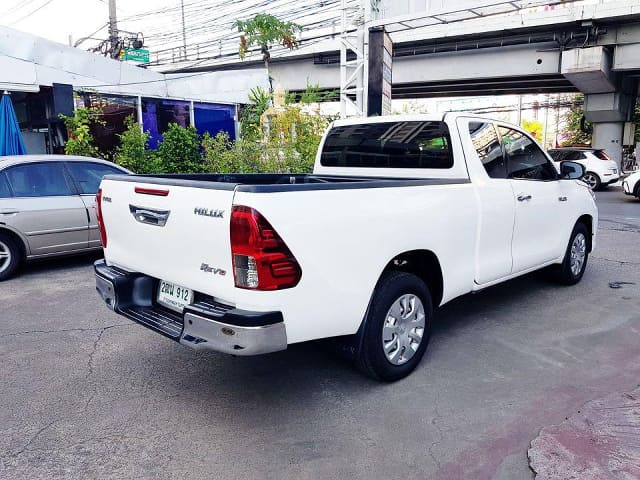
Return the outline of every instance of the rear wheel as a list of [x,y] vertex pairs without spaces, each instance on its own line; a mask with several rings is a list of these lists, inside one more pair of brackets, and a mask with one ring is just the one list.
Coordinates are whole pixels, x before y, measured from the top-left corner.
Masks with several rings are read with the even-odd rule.
[[365,321],[362,345],[356,362],[364,373],[376,379],[386,381],[396,381],[410,374],[419,363],[427,348],[433,312],[430,292],[422,280],[416,276],[405,272],[388,272],[382,277],[377,286]]
[[19,247],[13,239],[7,235],[0,233],[0,281],[6,280],[15,272],[19,265],[21,260],[21,251]]
[[574,228],[568,244],[562,264],[554,266],[553,272],[557,281],[562,284],[567,285],[572,285],[578,283],[581,279],[585,271],[588,259],[588,230],[584,224],[578,223]]
[[592,172],[587,172],[583,175],[582,179],[589,187],[592,190],[598,190],[601,186],[601,181],[598,175]]

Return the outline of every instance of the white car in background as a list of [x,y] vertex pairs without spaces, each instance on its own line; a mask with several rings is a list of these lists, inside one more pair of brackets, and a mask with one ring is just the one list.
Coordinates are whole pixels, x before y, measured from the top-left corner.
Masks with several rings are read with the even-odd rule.
[[626,195],[635,196],[640,200],[640,170],[630,175],[622,182],[623,190]]
[[609,158],[603,150],[579,147],[568,147],[564,148],[550,149],[549,153],[556,163],[564,161],[572,161],[583,165],[585,169],[585,173],[582,179],[592,190],[598,190],[618,181],[620,177],[618,164]]

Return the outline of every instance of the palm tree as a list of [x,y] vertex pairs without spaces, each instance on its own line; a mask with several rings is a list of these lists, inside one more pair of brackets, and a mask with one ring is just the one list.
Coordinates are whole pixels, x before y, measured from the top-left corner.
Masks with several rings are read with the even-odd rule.
[[[301,26],[292,22],[283,22],[276,17],[270,14],[257,14],[253,18],[243,21],[237,20],[234,25],[241,34],[239,52],[241,59],[244,59],[246,53],[251,46],[256,45],[260,47],[265,68],[269,71],[270,51],[271,46],[275,43],[279,44],[290,50],[296,49],[298,44],[295,35],[302,30]],[[270,93],[273,94],[272,77],[269,74],[270,89]]]

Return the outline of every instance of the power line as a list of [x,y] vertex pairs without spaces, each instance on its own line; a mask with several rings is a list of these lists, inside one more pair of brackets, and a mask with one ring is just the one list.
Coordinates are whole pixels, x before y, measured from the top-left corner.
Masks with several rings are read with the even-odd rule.
[[54,0],[46,0],[45,3],[31,12],[16,20],[10,23],[9,25],[13,25],[20,22],[33,15],[44,8],[50,4]]
[[54,1],[52,0],[47,0],[46,2],[39,7],[15,21],[11,22],[10,25],[13,25],[26,19],[30,17],[47,6]]
[[27,0],[23,2],[19,1],[11,7],[2,13],[2,15],[8,15],[16,12],[28,6],[36,1],[37,0]]

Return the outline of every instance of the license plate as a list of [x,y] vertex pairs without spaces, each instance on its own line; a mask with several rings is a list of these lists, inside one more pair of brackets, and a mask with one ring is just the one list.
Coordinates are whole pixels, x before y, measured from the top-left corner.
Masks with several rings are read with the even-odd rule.
[[158,303],[168,308],[177,312],[182,313],[185,307],[193,302],[193,290],[162,280],[161,279],[159,286],[157,299]]

